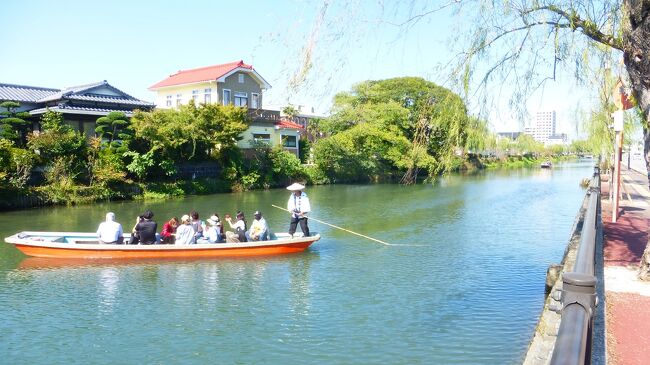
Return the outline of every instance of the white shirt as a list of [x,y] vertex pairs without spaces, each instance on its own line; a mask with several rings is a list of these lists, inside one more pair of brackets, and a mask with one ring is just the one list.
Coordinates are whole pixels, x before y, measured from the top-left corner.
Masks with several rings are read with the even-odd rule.
[[296,196],[293,192],[288,200],[287,207],[288,211],[292,212],[292,217],[296,218],[301,216],[299,214],[294,213],[294,210],[297,210],[305,216],[311,211],[310,202],[305,192],[301,192],[300,196]]
[[195,233],[193,227],[190,225],[184,224],[180,224],[177,228],[175,235],[176,235],[175,244],[195,244]]
[[262,216],[259,220],[253,220],[253,221],[249,230],[249,234],[252,236],[254,235],[258,237],[267,232],[268,232],[269,228],[266,221]]
[[113,221],[107,221],[100,223],[97,232],[97,234],[100,240],[108,243],[112,242],[116,242],[123,234],[122,226],[118,223]]
[[207,237],[208,241],[212,243],[216,243],[219,239],[219,237],[217,227],[213,226],[212,226],[207,229],[205,236]]

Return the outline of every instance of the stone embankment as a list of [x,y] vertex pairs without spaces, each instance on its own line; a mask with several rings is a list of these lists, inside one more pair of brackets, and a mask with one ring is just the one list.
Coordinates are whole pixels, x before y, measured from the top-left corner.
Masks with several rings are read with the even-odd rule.
[[575,263],[578,247],[580,242],[582,226],[585,216],[588,199],[588,195],[586,195],[581,208],[576,217],[573,226],[572,232],[561,263],[556,265],[550,265],[547,272],[546,287],[546,299],[536,327],[533,338],[530,343],[524,359],[523,364],[528,365],[536,365],[549,364],[551,359],[560,323],[560,314],[553,310],[561,308],[561,303],[553,298],[553,296],[549,294],[562,289],[562,282],[561,277],[562,273],[572,271]]

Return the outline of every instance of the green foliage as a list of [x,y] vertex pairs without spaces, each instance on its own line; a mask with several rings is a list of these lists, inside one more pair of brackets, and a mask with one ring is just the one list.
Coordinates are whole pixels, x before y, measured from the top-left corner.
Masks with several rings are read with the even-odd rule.
[[106,116],[97,118],[95,131],[107,148],[114,149],[119,153],[123,153],[127,151],[130,140],[133,139],[134,133],[130,122],[124,113],[120,112],[111,112]]
[[[108,149],[102,148],[102,141],[98,138],[93,138],[90,142],[88,161],[90,177],[90,185],[100,187],[109,190],[126,182],[130,182],[126,179],[126,168],[122,159],[122,156],[112,149]],[[102,194],[106,198],[111,198],[110,194]]]
[[[411,143],[404,137],[379,128],[368,123],[363,123],[329,138],[320,140],[315,145],[315,163],[320,171],[330,182],[346,182],[377,181],[381,179],[392,178],[404,171],[410,161],[406,157],[411,149]],[[416,162],[427,169],[434,162],[429,155]]]
[[299,114],[299,112],[293,105],[289,105],[282,109],[282,113],[287,116],[291,118],[292,118]]
[[210,158],[219,159],[223,158],[227,151],[236,147],[236,143],[240,138],[240,134],[247,129],[247,118],[245,109],[232,106],[226,106],[215,104],[202,104],[197,107],[191,103],[181,106],[179,110],[174,109],[156,110],[152,112],[137,111],[131,121],[137,139],[140,146],[135,148],[141,152],[154,151],[161,160],[170,160],[176,163],[205,160]]
[[[351,92],[340,93],[335,96],[332,117],[318,125],[324,133],[335,135],[363,124],[370,124],[373,128],[382,130],[411,141],[410,152],[403,151],[405,158],[400,160],[400,167],[417,168],[424,166],[430,175],[453,170],[455,163],[454,152],[466,145],[469,121],[464,103],[460,97],[447,89],[418,77],[404,77],[377,81],[368,81],[355,85]],[[362,164],[372,164],[372,161],[363,161]],[[386,157],[387,160],[396,160],[392,157]]]
[[155,166],[155,162],[153,158],[153,150],[143,154],[134,151],[130,151],[123,154],[124,157],[130,157],[131,161],[126,167],[127,170],[135,175],[138,179],[142,181],[149,174],[151,169]]
[[14,142],[6,139],[0,139],[0,181],[4,190],[21,190],[27,188],[27,183],[31,177],[31,173],[37,159],[37,156],[29,150],[14,147]]
[[517,137],[512,146],[515,152],[519,154],[524,155],[532,153],[540,153],[545,149],[542,143],[536,141],[532,136],[526,134],[522,134]]
[[30,122],[23,120],[31,115],[27,112],[19,112],[15,111],[20,107],[20,102],[8,101],[0,103],[0,108],[4,108],[4,111],[0,111],[0,138],[8,139],[15,142],[19,147],[24,145],[28,130],[30,126]]
[[40,133],[33,133],[28,136],[28,147],[37,152],[46,163],[62,157],[74,156],[77,158],[72,162],[75,168],[78,172],[83,168],[83,164],[86,159],[87,151],[87,143],[84,135],[74,130],[64,122],[62,113],[47,111],[41,118],[42,129]]
[[302,166],[300,159],[290,152],[286,151],[279,147],[277,147],[270,151],[270,157],[272,165],[272,172],[273,170],[272,180],[275,185],[287,185],[293,181],[305,179],[306,175]]

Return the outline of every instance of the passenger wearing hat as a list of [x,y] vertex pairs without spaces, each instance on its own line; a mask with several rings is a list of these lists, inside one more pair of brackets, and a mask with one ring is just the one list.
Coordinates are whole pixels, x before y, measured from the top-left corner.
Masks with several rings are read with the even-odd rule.
[[140,244],[146,245],[155,244],[157,240],[156,237],[157,227],[157,223],[154,221],[152,219],[154,215],[152,211],[148,210],[138,217],[138,222],[134,228],[133,233],[139,240]]
[[221,223],[217,215],[212,215],[206,222],[207,226],[204,232],[204,238],[199,239],[197,242],[200,243],[217,243],[222,240],[220,232],[220,228]]
[[246,238],[250,241],[264,241],[268,240],[270,231],[268,225],[266,221],[262,216],[261,212],[257,211],[254,214],[254,220],[250,228],[246,233]]
[[296,230],[298,223],[305,237],[309,236],[310,234],[307,222],[307,215],[311,210],[309,198],[307,196],[302,190],[304,190],[305,186],[298,183],[294,183],[286,188],[292,192],[287,204],[287,209],[291,214],[289,233],[292,237]]
[[195,244],[195,233],[193,228],[191,225],[191,219],[189,215],[183,215],[181,218],[181,224],[177,227],[176,232],[176,236],[175,243],[176,245],[189,244]]

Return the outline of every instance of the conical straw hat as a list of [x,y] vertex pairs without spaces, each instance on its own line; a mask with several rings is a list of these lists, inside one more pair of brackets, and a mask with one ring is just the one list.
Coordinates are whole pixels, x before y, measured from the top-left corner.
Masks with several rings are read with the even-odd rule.
[[297,183],[293,183],[293,184],[287,187],[286,189],[292,191],[300,191],[306,188],[305,187],[305,186],[301,184]]

